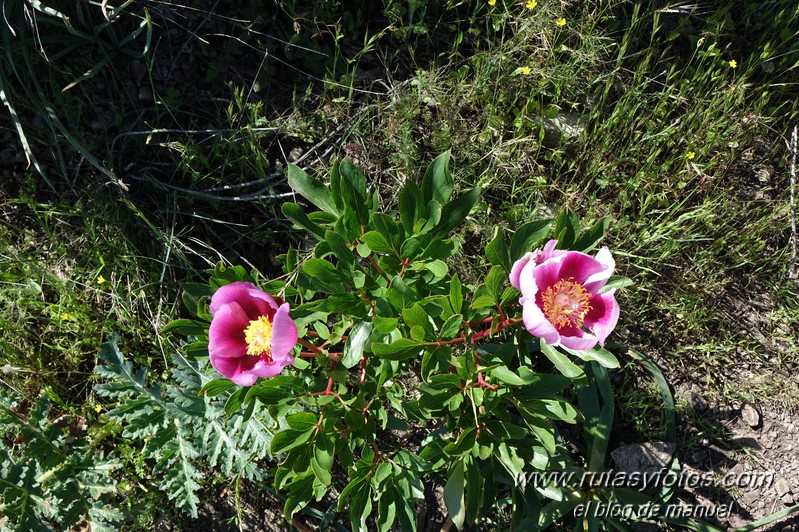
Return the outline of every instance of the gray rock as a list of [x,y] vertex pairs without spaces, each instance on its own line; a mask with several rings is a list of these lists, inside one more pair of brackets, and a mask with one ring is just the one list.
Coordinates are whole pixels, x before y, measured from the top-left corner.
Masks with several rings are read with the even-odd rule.
[[612,451],[611,455],[619,471],[628,472],[646,472],[657,471],[661,469],[669,467],[675,448],[674,443],[660,442],[646,442],[648,443],[624,445]]
[[754,407],[747,403],[748,404],[744,404],[741,410],[741,416],[744,422],[752,428],[758,427],[761,423],[761,417],[758,411]]

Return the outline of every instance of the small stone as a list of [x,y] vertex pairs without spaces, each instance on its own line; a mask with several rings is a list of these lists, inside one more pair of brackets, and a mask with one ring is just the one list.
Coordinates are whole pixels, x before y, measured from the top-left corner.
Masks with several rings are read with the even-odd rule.
[[761,499],[761,494],[756,491],[749,491],[744,493],[742,497],[748,506],[753,505]]
[[778,497],[781,497],[786,494],[790,493],[791,490],[789,484],[782,478],[778,478],[774,485],[774,489]]
[[758,411],[754,407],[747,403],[743,405],[741,412],[741,416],[744,422],[752,428],[755,428],[759,426],[761,422],[761,417]]
[[621,446],[614,450],[611,455],[619,470],[626,472],[640,472],[657,471],[663,468],[667,468],[671,461],[675,448],[674,443],[660,442],[648,442],[641,444],[633,444]]

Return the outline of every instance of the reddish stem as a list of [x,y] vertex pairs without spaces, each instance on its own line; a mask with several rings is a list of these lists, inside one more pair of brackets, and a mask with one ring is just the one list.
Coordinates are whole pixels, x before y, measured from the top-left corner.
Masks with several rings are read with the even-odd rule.
[[368,258],[370,263],[376,270],[380,275],[385,275],[385,273],[371,254]]
[[484,380],[483,374],[482,372],[478,372],[478,374],[476,386],[480,388],[487,388],[492,390],[495,391],[498,389],[498,386],[490,384]]
[[323,352],[321,348],[304,339],[305,338],[299,338],[298,341],[299,344],[307,348],[316,353],[321,353]]

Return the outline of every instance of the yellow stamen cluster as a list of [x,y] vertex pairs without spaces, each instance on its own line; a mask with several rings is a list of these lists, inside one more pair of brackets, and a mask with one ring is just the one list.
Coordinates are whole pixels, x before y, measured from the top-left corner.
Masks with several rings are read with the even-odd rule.
[[562,279],[546,289],[542,295],[543,312],[546,318],[557,328],[569,325],[577,328],[581,327],[585,317],[591,309],[589,303],[590,295],[582,285],[571,280]]
[[245,340],[248,345],[247,350],[248,355],[262,356],[263,355],[271,356],[272,336],[272,325],[267,316],[261,316],[256,320],[252,320],[244,331],[245,335]]

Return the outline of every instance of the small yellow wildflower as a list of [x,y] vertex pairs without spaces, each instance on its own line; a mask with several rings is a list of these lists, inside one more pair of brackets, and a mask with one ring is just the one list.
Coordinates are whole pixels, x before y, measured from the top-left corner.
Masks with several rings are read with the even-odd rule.
[[529,9],[534,9],[537,5],[537,1],[535,0],[528,0],[526,4],[526,8]]
[[493,6],[496,4],[496,0],[488,0],[488,5]]
[[530,75],[532,71],[530,67],[528,66],[526,66],[521,69],[521,73],[524,75]]
[[694,151],[690,151],[686,153],[685,157],[690,160],[692,160],[694,159],[696,155]]
[[728,63],[729,67],[735,69],[737,66],[737,61],[735,60],[730,60]]
[[559,26],[565,26],[567,22],[565,18],[562,17],[558,17],[555,22]]
[[94,408],[97,413],[101,412],[102,410],[102,406],[100,404],[96,404]]
[[107,282],[107,280],[101,275],[99,276],[98,276],[96,280],[98,284],[102,284],[101,285]]
[[72,319],[71,315],[67,313],[62,313],[60,316],[61,320],[68,320]]

